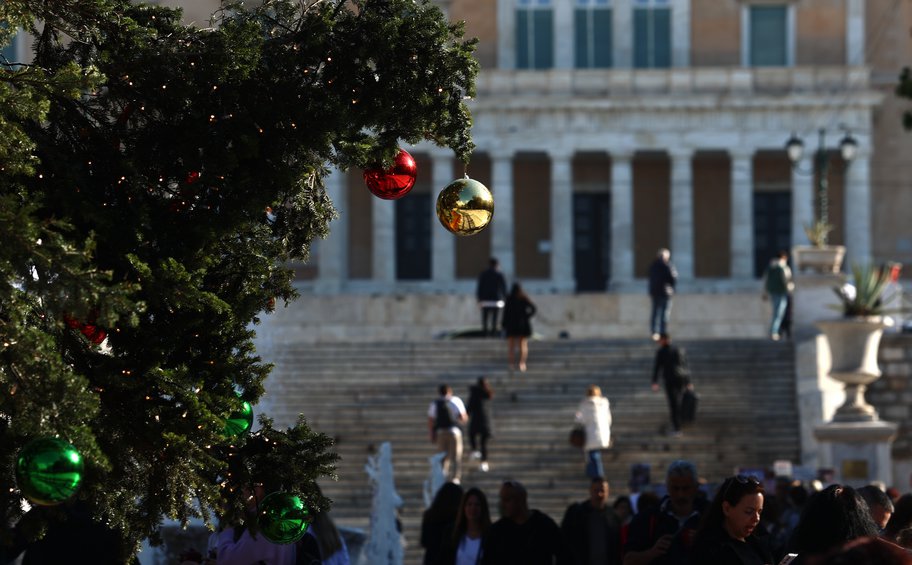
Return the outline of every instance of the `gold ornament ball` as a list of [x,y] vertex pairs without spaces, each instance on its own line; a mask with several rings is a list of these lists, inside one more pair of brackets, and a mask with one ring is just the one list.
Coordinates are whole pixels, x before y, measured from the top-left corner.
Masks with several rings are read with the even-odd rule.
[[494,212],[494,201],[491,192],[481,183],[467,177],[453,181],[442,190],[438,196],[436,204],[436,213],[440,222],[448,231],[460,236],[467,236],[476,234],[485,229],[491,222]]

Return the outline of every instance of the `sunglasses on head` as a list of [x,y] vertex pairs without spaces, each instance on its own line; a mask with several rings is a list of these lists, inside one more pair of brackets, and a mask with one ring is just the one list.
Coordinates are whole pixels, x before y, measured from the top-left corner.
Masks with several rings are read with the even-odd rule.
[[761,484],[754,476],[739,475],[729,478],[722,495],[723,501],[727,496],[729,490],[733,484],[738,483],[742,485],[749,485],[760,486]]

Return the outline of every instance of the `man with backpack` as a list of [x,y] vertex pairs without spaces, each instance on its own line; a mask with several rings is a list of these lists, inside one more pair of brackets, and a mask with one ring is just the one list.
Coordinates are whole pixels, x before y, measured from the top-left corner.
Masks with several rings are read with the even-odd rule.
[[439,451],[446,453],[443,463],[443,474],[450,481],[459,484],[461,474],[461,462],[463,446],[461,425],[467,423],[468,417],[463,401],[459,397],[453,396],[451,387],[442,383],[438,388],[439,397],[430,404],[428,411],[428,427],[431,442],[438,446]]
[[660,373],[663,379],[665,391],[668,399],[672,427],[671,436],[682,436],[681,425],[681,406],[684,390],[692,387],[689,370],[684,350],[672,345],[670,335],[662,332],[659,339],[660,346],[656,353],[652,377],[652,391],[659,392],[659,386],[658,381]]

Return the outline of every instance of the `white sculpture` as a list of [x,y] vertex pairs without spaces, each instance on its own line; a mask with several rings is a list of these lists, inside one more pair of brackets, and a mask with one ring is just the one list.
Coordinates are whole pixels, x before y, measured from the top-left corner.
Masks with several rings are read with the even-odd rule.
[[425,508],[429,508],[437,492],[446,481],[446,477],[443,472],[442,467],[443,460],[446,456],[446,452],[439,452],[428,458],[430,465],[430,471],[427,479],[423,483],[423,496]]
[[360,561],[362,565],[402,565],[404,555],[400,532],[397,526],[397,509],[403,505],[402,499],[395,490],[390,442],[384,442],[380,447],[378,454],[369,458],[365,470],[368,475],[372,490],[372,505],[370,521],[370,533]]

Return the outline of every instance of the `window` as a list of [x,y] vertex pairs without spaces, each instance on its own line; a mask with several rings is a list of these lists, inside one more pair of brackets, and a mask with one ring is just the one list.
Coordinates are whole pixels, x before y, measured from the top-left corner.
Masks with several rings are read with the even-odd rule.
[[574,36],[575,40],[575,68],[607,68],[612,66],[612,12],[609,0],[576,0]]
[[753,67],[768,66],[787,66],[789,61],[788,52],[788,11],[786,5],[758,5],[749,7],[749,65]]
[[517,69],[548,69],[553,67],[553,12],[550,0],[517,0],[517,22],[516,31],[517,47],[516,51],[517,55],[516,65]]
[[[14,35],[9,38],[9,44],[5,45],[2,45],[2,51],[0,51],[0,60],[3,64],[15,62],[18,62],[18,55],[16,47],[18,36]],[[5,30],[8,28],[5,22],[0,22],[0,26]]]
[[634,9],[634,67],[639,68],[669,68],[671,63],[671,8],[668,0],[635,0]]

